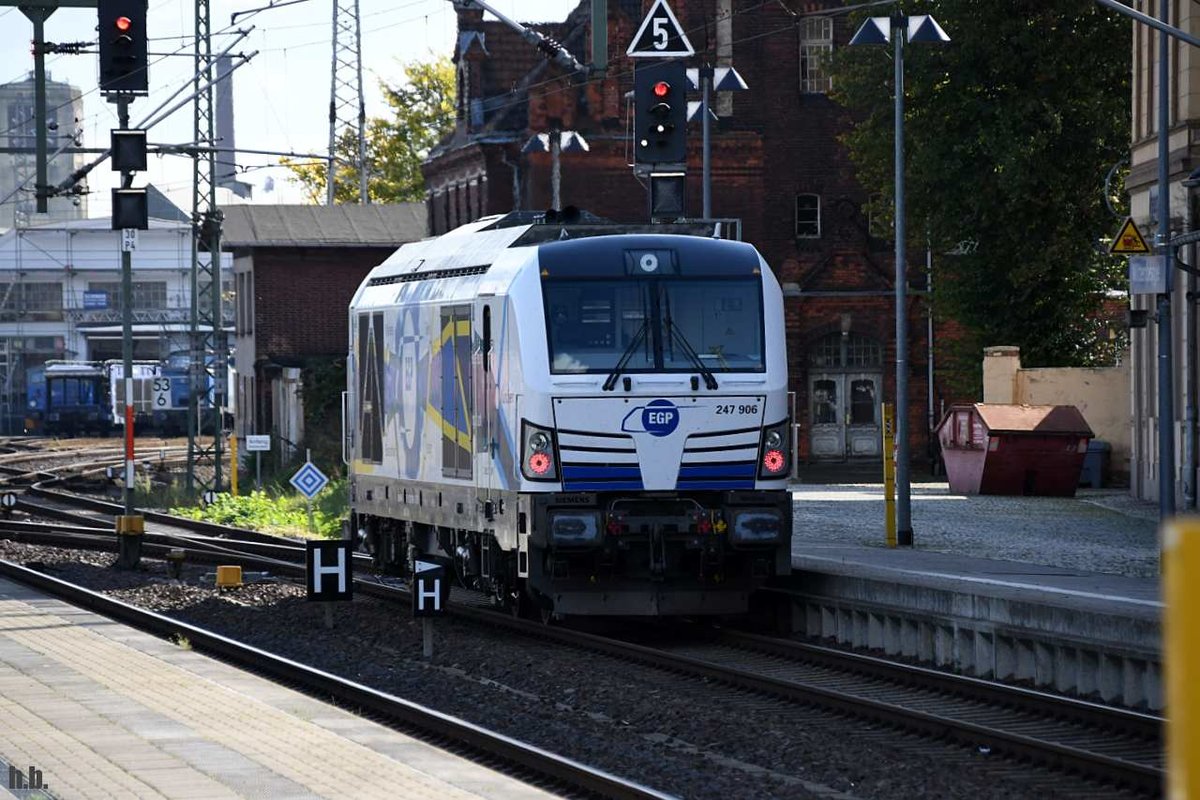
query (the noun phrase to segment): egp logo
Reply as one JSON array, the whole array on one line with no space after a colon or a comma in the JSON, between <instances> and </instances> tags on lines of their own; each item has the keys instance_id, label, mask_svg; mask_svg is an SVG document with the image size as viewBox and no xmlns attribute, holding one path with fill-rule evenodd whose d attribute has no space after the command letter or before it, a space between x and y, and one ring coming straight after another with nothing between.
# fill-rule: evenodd
<instances>
[{"instance_id":1,"label":"egp logo","mask_svg":"<svg viewBox=\"0 0 1200 800\"><path fill-rule=\"evenodd\" d=\"M671 401L664 399L658 399L652 401L645 406L635 408L627 414L622 423L622 431L629 432L645 432L657 437L667 437L677 429L680 418L680 411Z\"/></svg>"}]
</instances>

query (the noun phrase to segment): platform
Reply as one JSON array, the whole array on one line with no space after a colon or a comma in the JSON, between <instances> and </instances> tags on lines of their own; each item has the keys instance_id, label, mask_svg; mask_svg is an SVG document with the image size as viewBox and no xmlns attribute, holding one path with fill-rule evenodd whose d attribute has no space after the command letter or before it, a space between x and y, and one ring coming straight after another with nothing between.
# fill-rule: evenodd
<instances>
[{"instance_id":1,"label":"platform","mask_svg":"<svg viewBox=\"0 0 1200 800\"><path fill-rule=\"evenodd\" d=\"M317 798L324 797L544 799L555 796L408 736L223 663L43 595L11 581L0 579L0 760L0 797L4 797L12 765L28 780L31 768L53 798Z\"/></svg>"},{"instance_id":2,"label":"platform","mask_svg":"<svg viewBox=\"0 0 1200 800\"><path fill-rule=\"evenodd\" d=\"M793 626L806 634L914 659L985 678L1020 681L1055 690L1141 708L1160 709L1163 702L1157 524L1151 509L1114 491L1081 492L1077 498L985 497L953 495L945 484L914 485L912 495L914 547L886 548L881 485L794 486L796 518L791 585L802 594L792 615Z\"/></svg>"}]
</instances>

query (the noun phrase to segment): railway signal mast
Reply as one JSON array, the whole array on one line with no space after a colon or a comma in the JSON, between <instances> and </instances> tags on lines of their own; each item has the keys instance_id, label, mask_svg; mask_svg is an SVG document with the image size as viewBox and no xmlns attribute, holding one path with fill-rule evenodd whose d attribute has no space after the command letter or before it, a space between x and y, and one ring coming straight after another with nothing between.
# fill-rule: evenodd
<instances>
[{"instance_id":1,"label":"railway signal mast","mask_svg":"<svg viewBox=\"0 0 1200 800\"><path fill-rule=\"evenodd\" d=\"M693 56L695 51L666 0L656 0L633 37L626 54L630 58L653 59L650 63L635 68L634 81L634 170L636 175L648 177L649 186L649 212L652 221L680 218L686 215L686 178L687 76L683 59Z\"/></svg>"},{"instance_id":2,"label":"railway signal mast","mask_svg":"<svg viewBox=\"0 0 1200 800\"><path fill-rule=\"evenodd\" d=\"M121 254L123 333L122 339L125 440L124 513L116 518L119 547L118 567L133 569L139 564L144 520L133 512L132 495L135 467L132 359L132 253L137 244L137 231L148 229L148 208L146 190L132 188L135 172L146 169L146 130L129 128L129 104L135 97L148 95L147 0L98 0L98 15L100 92L118 107L119 128L111 132L112 169L121 173L121 186L112 190L112 229L122 231Z\"/></svg>"}]
</instances>

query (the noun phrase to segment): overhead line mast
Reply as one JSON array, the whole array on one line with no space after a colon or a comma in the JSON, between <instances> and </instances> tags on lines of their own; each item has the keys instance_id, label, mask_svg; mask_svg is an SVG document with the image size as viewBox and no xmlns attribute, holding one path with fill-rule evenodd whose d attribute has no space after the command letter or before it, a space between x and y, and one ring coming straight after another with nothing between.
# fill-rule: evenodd
<instances>
[{"instance_id":1,"label":"overhead line mast","mask_svg":"<svg viewBox=\"0 0 1200 800\"><path fill-rule=\"evenodd\" d=\"M353 166L357 169L359 185L359 204L369 203L368 184L369 172L366 154L366 121L362 71L362 57L359 0L332 0L332 53L329 113L329 133L326 190L326 205L334 206L337 183L337 148L339 135L349 129L355 130L357 145Z\"/></svg>"},{"instance_id":2,"label":"overhead line mast","mask_svg":"<svg viewBox=\"0 0 1200 800\"><path fill-rule=\"evenodd\" d=\"M216 188L216 160L214 146L213 83L216 62L211 52L210 0L195 0L194 144L210 146L208 150L196 149L193 162L193 236L191 282L191 328L189 368L191 387L189 398L187 489L190 493L207 489L220 490L222 483L222 411L226 377L225 368L226 357L221 302L221 213L217 207ZM203 443L204 416L208 416L212 439L211 444ZM201 401L202 397L210 398L207 410ZM202 258L203 252L208 254L207 264Z\"/></svg>"}]
</instances>

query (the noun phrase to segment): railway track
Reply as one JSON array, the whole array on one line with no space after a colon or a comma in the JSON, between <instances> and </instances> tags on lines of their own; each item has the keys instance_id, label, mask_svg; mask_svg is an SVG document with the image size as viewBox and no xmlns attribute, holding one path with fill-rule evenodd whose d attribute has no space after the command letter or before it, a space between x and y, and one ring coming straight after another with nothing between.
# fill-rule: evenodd
<instances>
[{"instance_id":1,"label":"railway track","mask_svg":"<svg viewBox=\"0 0 1200 800\"><path fill-rule=\"evenodd\" d=\"M287 683L433 739L471 753L481 760L498 764L519 777L542 784L570 796L651 800L665 800L670 796L599 770L403 699L231 640L218 634L116 600L8 561L0 561L0 574L60 598L78 606L166 638L185 637L192 647L253 671Z\"/></svg>"},{"instance_id":2,"label":"railway track","mask_svg":"<svg viewBox=\"0 0 1200 800\"><path fill-rule=\"evenodd\" d=\"M773 698L780 702L817 706L1043 766L1075 780L1074 775L1148 796L1160 795L1165 777L1161 717L792 641L716 628L691 627L681 634L678 629L615 638L508 618L473 601L464 592L450 610L455 617L491 627L501 625L521 635L545 639ZM146 555L164 554L170 548L184 548L190 560L239 564L285 575L302 576L303 543L164 515L147 514ZM113 536L91 528L18 531L12 523L0 519L0 530L28 542L114 549ZM65 494L39 483L28 488L30 512L55 508L54 513L71 514L70 506L86 504L92 514L119 514L119 505ZM410 602L406 588L395 581L359 575L355 590L391 601Z\"/></svg>"},{"instance_id":3,"label":"railway track","mask_svg":"<svg viewBox=\"0 0 1200 800\"><path fill-rule=\"evenodd\" d=\"M471 593L459 593L449 612L456 618L492 628L500 625L519 635L542 639L671 672L705 684L716 684L772 698L775 702L824 708L1044 767L1066 785L1078 785L1078 775L1108 787L1122 787L1141 797L1159 795L1164 780L1162 718L1121 709L783 639L709 627L626 626L621 636L601 635L512 618L467 600ZM303 576L302 547L273 551L239 550L228 538L211 542L206 538L187 543L189 559L213 563L240 563L248 569L265 569L280 575ZM58 531L14 532L14 538L71 546L112 546L112 537L92 529ZM406 586L370 574L355 579L357 592L404 604L411 602ZM178 539L160 542L147 536L148 555L182 545ZM0 521L0 533L9 531L13 523Z\"/></svg>"}]
</instances>

